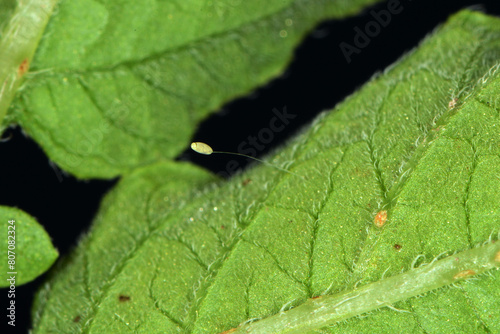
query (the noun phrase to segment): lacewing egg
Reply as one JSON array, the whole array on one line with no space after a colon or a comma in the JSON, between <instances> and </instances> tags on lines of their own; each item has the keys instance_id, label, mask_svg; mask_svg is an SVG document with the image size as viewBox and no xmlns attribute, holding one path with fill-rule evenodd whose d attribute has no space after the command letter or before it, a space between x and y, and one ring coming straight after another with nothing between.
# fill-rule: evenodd
<instances>
[{"instance_id":1,"label":"lacewing egg","mask_svg":"<svg viewBox=\"0 0 500 334\"><path fill-rule=\"evenodd\" d=\"M208 144L201 142L191 142L191 149L200 154L206 155L210 155L214 153L224 154L228 154L233 155L245 157L262 163L277 169L288 174L295 175L303 179L305 179L299 175L282 168L266 161L245 154L233 152L219 151L214 151Z\"/></svg>"},{"instance_id":2,"label":"lacewing egg","mask_svg":"<svg viewBox=\"0 0 500 334\"><path fill-rule=\"evenodd\" d=\"M213 149L208 145L206 143L200 142L192 142L191 145L191 149L198 153L206 155L210 155L213 153Z\"/></svg>"}]
</instances>

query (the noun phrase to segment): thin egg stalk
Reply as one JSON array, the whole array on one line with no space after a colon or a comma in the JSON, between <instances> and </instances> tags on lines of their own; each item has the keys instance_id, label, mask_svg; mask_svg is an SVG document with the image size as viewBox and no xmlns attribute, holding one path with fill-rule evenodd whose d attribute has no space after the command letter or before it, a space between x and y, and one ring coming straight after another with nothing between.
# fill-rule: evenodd
<instances>
[{"instance_id":1,"label":"thin egg stalk","mask_svg":"<svg viewBox=\"0 0 500 334\"><path fill-rule=\"evenodd\" d=\"M266 161L247 155L239 153L234 152L216 151L213 150L212 147L205 143L201 142L191 142L191 149L196 152L200 154L206 155L210 155L215 153L222 154L226 154L244 157L257 161L279 170L286 173L297 176L305 180L304 177L272 164Z\"/></svg>"}]
</instances>

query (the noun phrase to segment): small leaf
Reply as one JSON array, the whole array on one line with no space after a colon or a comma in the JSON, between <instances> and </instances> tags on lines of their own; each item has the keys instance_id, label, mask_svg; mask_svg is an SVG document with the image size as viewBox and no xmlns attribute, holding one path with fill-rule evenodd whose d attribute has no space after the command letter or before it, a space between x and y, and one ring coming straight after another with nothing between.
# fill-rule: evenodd
<instances>
[{"instance_id":1,"label":"small leaf","mask_svg":"<svg viewBox=\"0 0 500 334\"><path fill-rule=\"evenodd\" d=\"M500 73L500 20L477 13L465 11L456 15L416 50L367 84L332 111L321 115L308 130L274 155L269 162L295 173L291 174L263 166L256 168L225 183L213 184L210 177L195 167L170 163L146 167L124 177L117 188L108 195L91 231L68 262L38 294L34 318L35 333L59 332L78 333L126 332L217 333L232 329L245 322L269 317L323 295L348 294L404 273L417 277L412 269L435 259L457 253L457 258L469 261L474 249L491 251L491 247L475 247L493 238L500 229L500 157L499 111ZM359 317L362 310L346 315L347 320L322 329L326 333L453 333L461 330L468 333L499 333L500 270L493 270L475 279L436 289L434 282L450 276L439 270L423 281L417 296L403 295L390 306ZM475 267L466 267L454 276L465 279ZM384 210L384 224L375 224L375 217ZM489 269L496 255L486 261Z\"/></svg>"},{"instance_id":2,"label":"small leaf","mask_svg":"<svg viewBox=\"0 0 500 334\"><path fill-rule=\"evenodd\" d=\"M244 94L281 73L291 57L293 49L308 31L323 19L349 15L377 0L363 0L343 2L325 1L260 0L256 1L225 0L176 2L151 0L147 1L114 0L104 2L88 0L61 1L48 25L30 69L32 69L12 110L13 115L28 134L34 138L54 161L64 169L82 178L110 178L142 165L178 155L187 145L200 121L228 101ZM0 106L0 119L3 114Z\"/></svg>"},{"instance_id":3,"label":"small leaf","mask_svg":"<svg viewBox=\"0 0 500 334\"><path fill-rule=\"evenodd\" d=\"M37 223L35 219L19 209L4 206L0 206L0 226L2 226L2 239L0 251L1 264L0 266L3 278L0 282L0 287L7 287L11 283L8 279L15 276L14 285L17 286L32 281L50 268L58 256L58 252L53 246L49 237L45 230Z\"/></svg>"}]
</instances>

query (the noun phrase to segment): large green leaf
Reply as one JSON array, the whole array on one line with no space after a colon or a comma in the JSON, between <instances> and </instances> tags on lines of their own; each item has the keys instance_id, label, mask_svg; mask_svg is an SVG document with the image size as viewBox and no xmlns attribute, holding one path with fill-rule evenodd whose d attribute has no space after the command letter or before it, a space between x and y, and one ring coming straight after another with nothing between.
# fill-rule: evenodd
<instances>
[{"instance_id":1,"label":"large green leaf","mask_svg":"<svg viewBox=\"0 0 500 334\"><path fill-rule=\"evenodd\" d=\"M187 145L200 120L229 100L248 92L281 72L290 59L294 47L321 19L346 16L377 0L336 1L276 0L242 1L237 0L189 1L72 0L60 2L47 27L22 90L14 104L11 115L43 148L50 158L66 170L80 177L113 177L138 166L177 156ZM20 58L5 70L5 75L17 72L18 63L25 58ZM5 48L16 51L14 41ZM0 120L6 112L0 108Z\"/></svg>"},{"instance_id":2,"label":"large green leaf","mask_svg":"<svg viewBox=\"0 0 500 334\"><path fill-rule=\"evenodd\" d=\"M267 167L256 168L225 183L204 185L211 179L197 168L173 163L153 165L128 174L106 198L90 233L75 252L38 294L34 312L35 333L63 332L68 333L145 333L162 332L221 333L251 319L261 319L302 304L312 297L339 293L346 295L378 281L387 288L386 279L407 271L412 278L420 277L412 268L441 256L461 252L455 259L471 261L470 249L488 240L500 230L500 119L500 20L464 10L454 17L416 50L382 75L375 78L334 110L319 117L307 131L268 161L295 173L291 174ZM455 333L500 333L498 301L500 297L500 271L422 295L437 287L431 281L433 275L444 275L439 268L421 283L422 288L393 301L393 308L380 309L362 318L351 315L348 320L320 330L326 333ZM478 256L489 263L475 263L491 268L499 258ZM473 268L466 267L456 278L471 276ZM489 245L474 251L478 253L497 251ZM387 220L383 219L382 211L387 211Z\"/></svg>"},{"instance_id":3,"label":"large green leaf","mask_svg":"<svg viewBox=\"0 0 500 334\"><path fill-rule=\"evenodd\" d=\"M50 238L44 229L37 223L35 219L19 209L2 206L0 206L0 225L3 234L0 251L2 279L0 281L0 287L6 287L12 285L17 286L31 281L48 270L58 257L58 253L52 244Z\"/></svg>"}]
</instances>

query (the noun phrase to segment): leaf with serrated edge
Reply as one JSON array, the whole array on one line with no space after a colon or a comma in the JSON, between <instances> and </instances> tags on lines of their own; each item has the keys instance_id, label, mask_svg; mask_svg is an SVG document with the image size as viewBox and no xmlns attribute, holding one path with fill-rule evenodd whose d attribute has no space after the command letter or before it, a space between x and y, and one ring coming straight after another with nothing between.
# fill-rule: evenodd
<instances>
[{"instance_id":1,"label":"leaf with serrated edge","mask_svg":"<svg viewBox=\"0 0 500 334\"><path fill-rule=\"evenodd\" d=\"M110 178L142 165L163 159L176 157L187 145L200 121L228 101L244 94L281 73L291 57L293 49L309 30L322 20L350 15L379 0L333 1L279 0L238 1L230 0L162 1L154 0L142 1L118 0L101 1L87 0L72 0L59 3L47 27L24 83L12 109L11 115L42 147L50 158L65 170L81 178ZM17 73L17 62L0 73L0 82L4 82L2 77ZM0 120L11 103L0 95ZM16 43L4 46L13 53L16 49Z\"/></svg>"},{"instance_id":2,"label":"leaf with serrated edge","mask_svg":"<svg viewBox=\"0 0 500 334\"><path fill-rule=\"evenodd\" d=\"M0 250L2 279L0 281L0 287L7 287L13 283L15 292L15 287L30 282L48 270L58 257L58 253L52 244L49 236L42 226L31 216L19 209L4 206L0 206L0 224L3 235ZM11 276L15 279L10 281Z\"/></svg>"},{"instance_id":3,"label":"leaf with serrated edge","mask_svg":"<svg viewBox=\"0 0 500 334\"><path fill-rule=\"evenodd\" d=\"M499 94L500 90L500 20L465 10L452 17L448 23L385 73L375 78L332 111L321 115L308 130L267 160L300 176L263 166L252 170L224 184L200 187L207 179L197 168L159 165L145 168L125 177L107 197L91 232L68 262L38 294L34 318L35 333L59 332L88 333L114 332L221 333L247 321L265 318L297 306L316 296L346 293L395 276L434 259L475 248L500 230L500 178ZM460 330L470 333L499 332L500 274L498 270L471 280L415 297L405 299L361 317L354 317L321 330L326 333L451 333ZM383 209L388 212L383 224L374 225L375 219ZM424 283L424 293L436 286ZM466 270L459 277L471 277ZM456 98L456 104L451 108L449 102Z\"/></svg>"}]
</instances>

